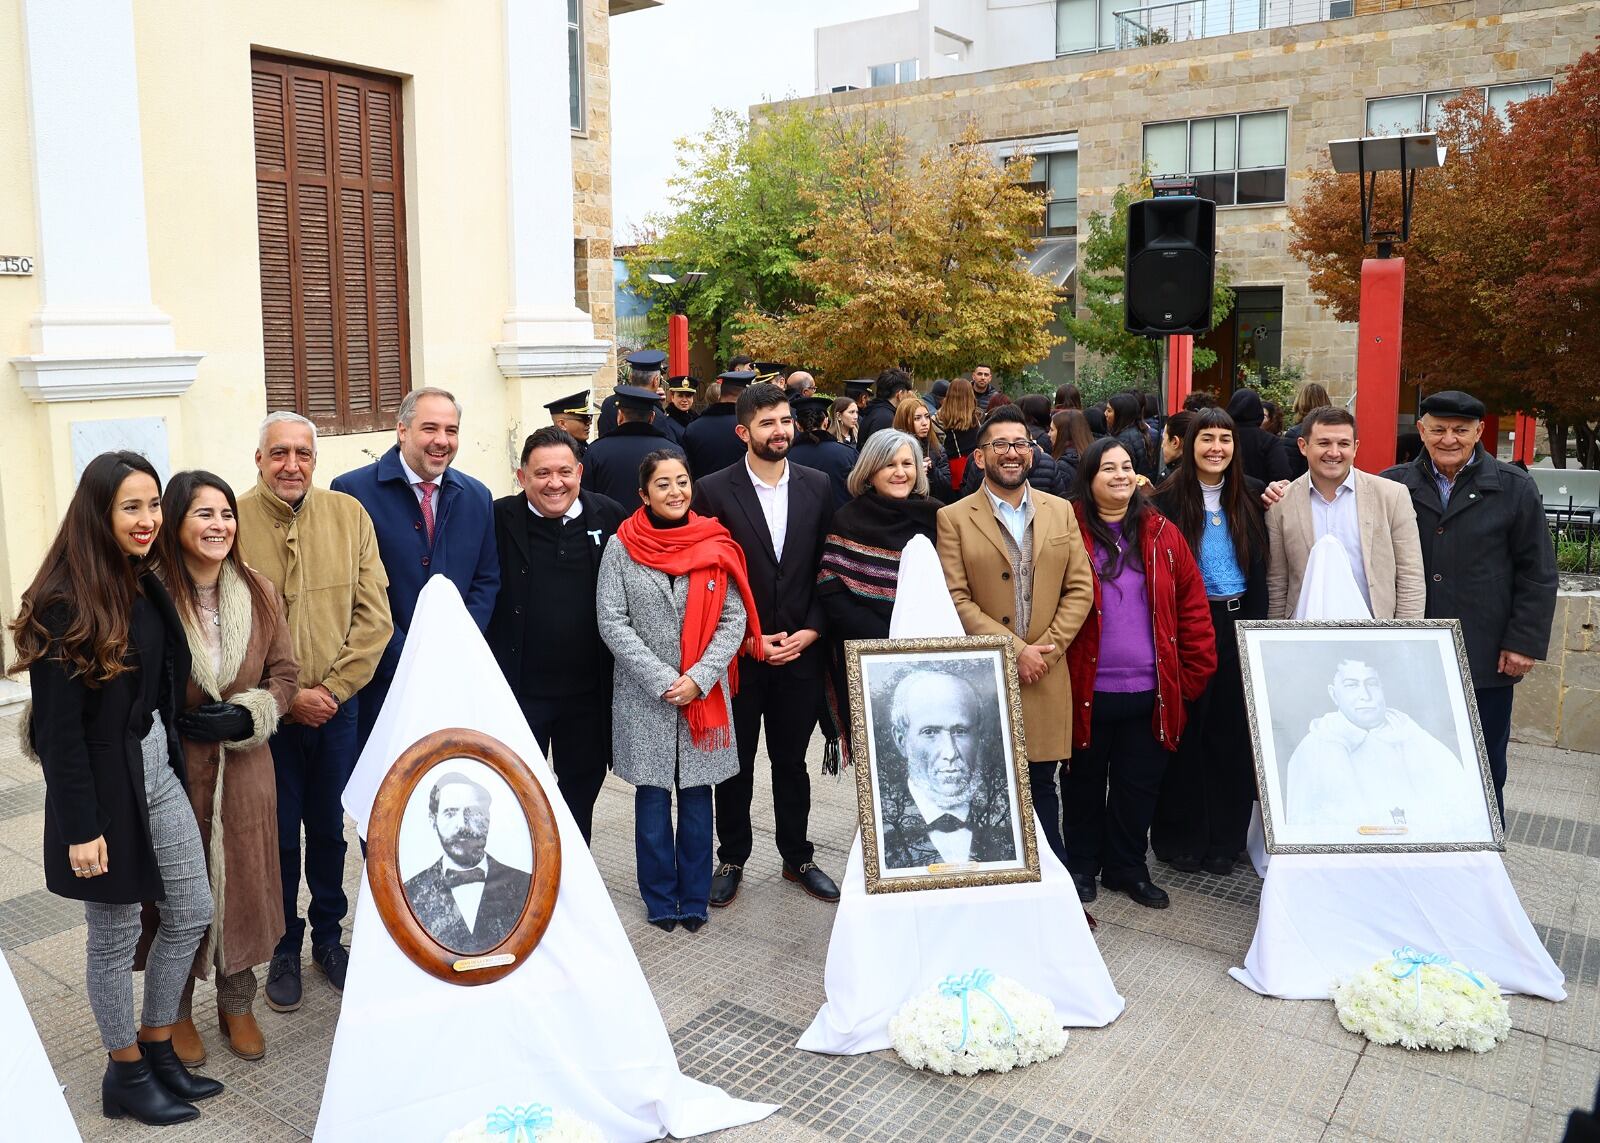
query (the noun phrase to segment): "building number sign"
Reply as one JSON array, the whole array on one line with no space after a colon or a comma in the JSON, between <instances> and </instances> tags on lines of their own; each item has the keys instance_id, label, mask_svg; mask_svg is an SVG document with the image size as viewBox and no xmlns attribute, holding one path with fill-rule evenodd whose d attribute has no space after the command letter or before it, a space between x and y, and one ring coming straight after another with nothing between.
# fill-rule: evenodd
<instances>
[{"instance_id":1,"label":"building number sign","mask_svg":"<svg viewBox=\"0 0 1600 1143\"><path fill-rule=\"evenodd\" d=\"M0 275L21 276L29 276L33 274L35 261L32 256L14 255L6 255L0 254Z\"/></svg>"}]
</instances>

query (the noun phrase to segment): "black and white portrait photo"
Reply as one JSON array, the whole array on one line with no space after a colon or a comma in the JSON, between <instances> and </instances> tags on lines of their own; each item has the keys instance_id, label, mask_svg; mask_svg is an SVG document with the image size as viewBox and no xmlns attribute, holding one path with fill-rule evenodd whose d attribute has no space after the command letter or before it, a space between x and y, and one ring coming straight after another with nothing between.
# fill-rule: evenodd
<instances>
[{"instance_id":1,"label":"black and white portrait photo","mask_svg":"<svg viewBox=\"0 0 1600 1143\"><path fill-rule=\"evenodd\" d=\"M400 830L399 861L406 899L414 916L438 943L459 954L479 954L498 946L513 931L529 898L532 875L532 845L528 824L510 787L489 767L473 759L452 759L436 766L421 778L409 800Z\"/></svg>"},{"instance_id":2,"label":"black and white portrait photo","mask_svg":"<svg viewBox=\"0 0 1600 1143\"><path fill-rule=\"evenodd\" d=\"M1032 836L1031 808L1019 795L1015 714L1010 707L1003 650L996 648L918 652L861 653L858 647L859 687L852 676L852 698L860 702L858 758L863 758L863 841L872 848L879 882L937 880L903 887L939 887L953 876L1028 870Z\"/></svg>"},{"instance_id":3,"label":"black and white portrait photo","mask_svg":"<svg viewBox=\"0 0 1600 1143\"><path fill-rule=\"evenodd\" d=\"M1273 852L1331 849L1493 848L1498 843L1487 794L1486 775L1453 632L1448 623L1264 624L1244 631L1246 667L1264 815Z\"/></svg>"}]
</instances>

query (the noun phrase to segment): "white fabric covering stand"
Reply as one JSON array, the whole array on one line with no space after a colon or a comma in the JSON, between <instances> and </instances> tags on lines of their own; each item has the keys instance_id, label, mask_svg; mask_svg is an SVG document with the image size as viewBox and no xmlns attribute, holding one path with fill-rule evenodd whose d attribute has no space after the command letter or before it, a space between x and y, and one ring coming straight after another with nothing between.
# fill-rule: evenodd
<instances>
[{"instance_id":1,"label":"white fabric covering stand","mask_svg":"<svg viewBox=\"0 0 1600 1143\"><path fill-rule=\"evenodd\" d=\"M81 1139L35 1027L4 956L0 952L0 1118L0 1138L23 1140L75 1141Z\"/></svg>"},{"instance_id":2,"label":"white fabric covering stand","mask_svg":"<svg viewBox=\"0 0 1600 1143\"><path fill-rule=\"evenodd\" d=\"M1536 935L1512 887L1500 854L1493 852L1445 853L1279 854L1267 861L1258 803L1251 830L1251 854L1264 878L1257 928L1243 967L1230 969L1230 976L1260 994L1289 999L1329 999L1332 980L1354 974L1403 945L1446 955L1495 979L1505 991L1564 1000L1564 977ZM1371 619L1341 546L1329 535L1314 544L1295 619Z\"/></svg>"},{"instance_id":3,"label":"white fabric covering stand","mask_svg":"<svg viewBox=\"0 0 1600 1143\"><path fill-rule=\"evenodd\" d=\"M1105 1026L1117 1017L1124 1006L1089 930L1072 881L1034 824L1043 880L1031 883L869 895L865 891L862 842L858 831L848 860L825 969L826 1001L798 1043L800 1049L831 1054L865 1053L890 1047L888 1021L909 998L949 976L983 966L1051 999L1063 1026ZM902 551L891 637L907 638L964 635L932 544L918 536Z\"/></svg>"},{"instance_id":4,"label":"white fabric covering stand","mask_svg":"<svg viewBox=\"0 0 1600 1143\"><path fill-rule=\"evenodd\" d=\"M451 581L434 576L421 593L407 644L387 701L344 794L344 804L364 836L377 788L395 758L420 736L448 726L463 726L495 736L528 762L550 801L562 841L562 878L557 904L547 932L526 963L497 982L471 987L446 984L416 967L392 941L364 879L356 914L348 976L316 1133L319 1141L434 1140L499 1106L541 1102L576 1114L619 1143L696 1135L760 1120L777 1107L741 1101L681 1074L661 1016L599 874L511 692Z\"/></svg>"}]
</instances>

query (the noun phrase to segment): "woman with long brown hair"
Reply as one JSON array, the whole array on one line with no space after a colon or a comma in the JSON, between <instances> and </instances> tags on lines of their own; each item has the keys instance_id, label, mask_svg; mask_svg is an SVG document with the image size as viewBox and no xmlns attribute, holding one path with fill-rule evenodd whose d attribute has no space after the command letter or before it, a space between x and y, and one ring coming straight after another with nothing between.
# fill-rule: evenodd
<instances>
[{"instance_id":1,"label":"woman with long brown hair","mask_svg":"<svg viewBox=\"0 0 1600 1143\"><path fill-rule=\"evenodd\" d=\"M933 417L922 400L905 400L897 407L892 427L897 431L907 434L915 440L922 454L922 466L928 482L927 494L940 504L953 503L960 495L952 483L950 463L934 429Z\"/></svg>"},{"instance_id":2,"label":"woman with long brown hair","mask_svg":"<svg viewBox=\"0 0 1600 1143\"><path fill-rule=\"evenodd\" d=\"M214 927L195 955L172 1038L178 1055L189 1067L204 1062L206 1052L190 1011L194 979L204 979L215 964L219 1026L232 1053L248 1061L262 1058L266 1046L252 1010L257 984L253 966L269 962L285 927L279 862L275 769L268 742L296 695L298 671L284 607L272 582L244 566L237 540L237 503L230 485L210 472L188 471L173 476L162 502L167 525L157 543L159 568L182 622L191 660L178 726L189 776L188 791L203 843L215 907Z\"/></svg>"},{"instance_id":3,"label":"woman with long brown hair","mask_svg":"<svg viewBox=\"0 0 1600 1143\"><path fill-rule=\"evenodd\" d=\"M972 451L976 446L982 418L972 383L967 377L960 377L951 381L934 422L935 431L940 435L945 453L949 459L952 485L960 489Z\"/></svg>"},{"instance_id":4,"label":"woman with long brown hair","mask_svg":"<svg viewBox=\"0 0 1600 1143\"><path fill-rule=\"evenodd\" d=\"M1078 409L1064 409L1053 414L1050 427L1052 456L1059 462L1064 460L1076 469L1080 457L1085 454L1095 439L1084 413Z\"/></svg>"},{"instance_id":5,"label":"woman with long brown hair","mask_svg":"<svg viewBox=\"0 0 1600 1143\"><path fill-rule=\"evenodd\" d=\"M33 704L24 724L26 742L42 768L45 782L44 853L46 886L54 895L84 901L87 926L86 992L110 1060L102 1081L102 1110L108 1118L129 1114L149 1125L171 1125L197 1117L192 1101L219 1094L220 1082L189 1074L174 1052L171 1037L190 963L214 915L199 832L184 789L186 767L174 724L190 665L187 642L171 599L146 562L163 522L159 476L139 453L102 453L87 464L60 528L10 627L17 656L9 671L29 670ZM141 902L159 902L160 921L146 962L142 1023L134 1024L132 969L141 932Z\"/></svg>"},{"instance_id":6,"label":"woman with long brown hair","mask_svg":"<svg viewBox=\"0 0 1600 1143\"><path fill-rule=\"evenodd\" d=\"M1256 793L1235 622L1267 617L1266 573L1268 538L1261 498L1265 486L1245 474L1231 416L1219 408L1195 411L1176 470L1158 487L1153 500L1159 510L1179 527L1201 571L1215 632L1217 671L1190 711L1190 727L1180 743L1175 764L1168 769L1152 829L1152 845L1157 857L1181 871L1229 875L1245 845L1251 806Z\"/></svg>"}]
</instances>

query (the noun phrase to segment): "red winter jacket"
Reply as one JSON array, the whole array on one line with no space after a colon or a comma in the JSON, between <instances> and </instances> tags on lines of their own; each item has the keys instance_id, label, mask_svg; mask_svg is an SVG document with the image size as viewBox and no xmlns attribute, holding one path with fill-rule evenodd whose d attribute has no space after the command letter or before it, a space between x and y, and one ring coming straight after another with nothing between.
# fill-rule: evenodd
<instances>
[{"instance_id":1,"label":"red winter jacket","mask_svg":"<svg viewBox=\"0 0 1600 1143\"><path fill-rule=\"evenodd\" d=\"M1185 703L1199 696L1217 668L1215 636L1203 580L1187 544L1177 527L1148 504L1142 516L1140 544L1155 639L1157 690L1151 730L1167 750L1176 750L1186 719ZM1102 618L1102 581L1095 576L1093 607L1066 654L1074 703L1072 740L1075 750L1089 745L1092 708ZM1082 502L1073 501L1081 535L1093 561L1094 553Z\"/></svg>"}]
</instances>

